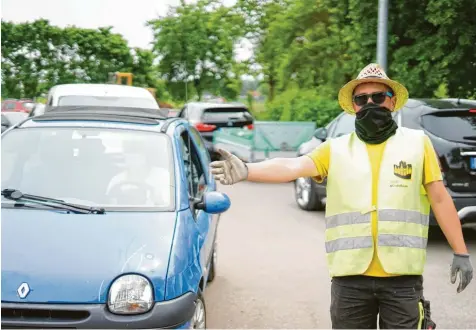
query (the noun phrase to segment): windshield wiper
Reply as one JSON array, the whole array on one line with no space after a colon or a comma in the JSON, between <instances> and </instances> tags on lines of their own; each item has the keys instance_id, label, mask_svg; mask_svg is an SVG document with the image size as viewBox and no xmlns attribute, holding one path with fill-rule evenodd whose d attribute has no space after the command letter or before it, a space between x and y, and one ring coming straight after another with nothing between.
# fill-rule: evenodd
<instances>
[{"instance_id":1,"label":"windshield wiper","mask_svg":"<svg viewBox=\"0 0 476 330\"><path fill-rule=\"evenodd\" d=\"M2 189L1 194L4 198L12 200L19 202L23 202L27 201L53 208L67 210L75 213L82 214L105 214L105 209L70 203L68 203L62 200L46 197L28 194L24 194L20 191L15 189Z\"/></svg>"}]
</instances>

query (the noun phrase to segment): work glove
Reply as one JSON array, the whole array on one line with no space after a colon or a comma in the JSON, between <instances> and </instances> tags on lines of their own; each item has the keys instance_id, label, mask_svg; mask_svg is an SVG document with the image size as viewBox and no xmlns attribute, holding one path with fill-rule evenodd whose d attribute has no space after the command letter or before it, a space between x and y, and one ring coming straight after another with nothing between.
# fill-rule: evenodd
<instances>
[{"instance_id":1,"label":"work glove","mask_svg":"<svg viewBox=\"0 0 476 330\"><path fill-rule=\"evenodd\" d=\"M227 151L222 149L218 149L217 152L221 155L223 160L217 161L210 163L211 171L215 178L215 180L225 185L231 185L236 183L242 181L246 180L248 176L248 169L245 163L238 158Z\"/></svg>"},{"instance_id":2,"label":"work glove","mask_svg":"<svg viewBox=\"0 0 476 330\"><path fill-rule=\"evenodd\" d=\"M451 283L453 284L456 282L458 273L459 273L460 280L459 284L457 288L457 294L463 291L471 281L473 277L473 268L471 263L469 254L458 254L454 253L453 261L451 267Z\"/></svg>"}]
</instances>

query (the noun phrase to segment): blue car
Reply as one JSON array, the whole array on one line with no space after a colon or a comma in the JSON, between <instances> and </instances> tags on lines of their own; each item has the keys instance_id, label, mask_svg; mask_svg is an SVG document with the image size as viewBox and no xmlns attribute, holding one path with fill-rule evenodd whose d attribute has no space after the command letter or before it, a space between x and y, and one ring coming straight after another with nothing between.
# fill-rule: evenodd
<instances>
[{"instance_id":1,"label":"blue car","mask_svg":"<svg viewBox=\"0 0 476 330\"><path fill-rule=\"evenodd\" d=\"M204 294L208 283L216 277L217 227L220 215L230 207L230 199L218 191L209 169L210 156L198 131L184 119L170 118L156 110L101 107L60 107L24 121L2 134L2 167L1 171L2 209L1 295L2 301L1 328L206 328L206 312Z\"/></svg>"}]
</instances>

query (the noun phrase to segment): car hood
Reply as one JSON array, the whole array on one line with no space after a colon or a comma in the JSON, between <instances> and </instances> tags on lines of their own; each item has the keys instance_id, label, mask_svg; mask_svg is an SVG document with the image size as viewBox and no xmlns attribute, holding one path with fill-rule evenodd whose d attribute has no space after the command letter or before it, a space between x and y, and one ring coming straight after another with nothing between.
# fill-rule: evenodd
<instances>
[{"instance_id":1,"label":"car hood","mask_svg":"<svg viewBox=\"0 0 476 330\"><path fill-rule=\"evenodd\" d=\"M107 301L108 290L114 279L125 273L137 273L148 277L154 287L156 301L163 300L165 295L165 282L176 219L176 212L108 212L104 215L82 214L69 214L40 210L23 210L2 208L1 235L2 242L1 261L2 272L1 287L2 301L9 302L50 303L103 303ZM29 293L24 299L19 298L18 290L22 283L28 283Z\"/></svg>"}]
</instances>

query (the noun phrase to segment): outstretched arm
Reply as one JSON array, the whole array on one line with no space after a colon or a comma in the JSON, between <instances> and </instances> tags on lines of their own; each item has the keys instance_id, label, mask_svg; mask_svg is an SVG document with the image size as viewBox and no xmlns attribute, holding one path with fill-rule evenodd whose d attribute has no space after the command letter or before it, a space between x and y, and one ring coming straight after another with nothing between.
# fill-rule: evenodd
<instances>
[{"instance_id":1,"label":"outstretched arm","mask_svg":"<svg viewBox=\"0 0 476 330\"><path fill-rule=\"evenodd\" d=\"M278 183L282 183L292 181L300 177L314 177L318 176L318 171L314 163L311 158L307 156L303 156L295 158L277 158L256 163L245 164L238 158L227 151L221 149L217 151L221 154L223 160L210 163L212 173L217 180L226 185L234 184L238 182L246 180L255 182Z\"/></svg>"},{"instance_id":2,"label":"outstretched arm","mask_svg":"<svg viewBox=\"0 0 476 330\"><path fill-rule=\"evenodd\" d=\"M248 174L247 181L257 182L280 183L293 181L300 177L314 177L318 176L318 171L313 161L307 155L295 158L277 158L256 163L247 164L248 170Z\"/></svg>"}]
</instances>

